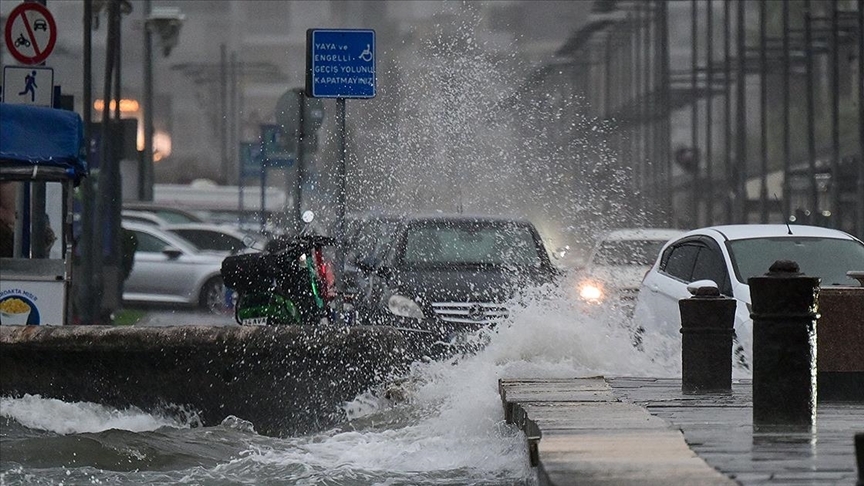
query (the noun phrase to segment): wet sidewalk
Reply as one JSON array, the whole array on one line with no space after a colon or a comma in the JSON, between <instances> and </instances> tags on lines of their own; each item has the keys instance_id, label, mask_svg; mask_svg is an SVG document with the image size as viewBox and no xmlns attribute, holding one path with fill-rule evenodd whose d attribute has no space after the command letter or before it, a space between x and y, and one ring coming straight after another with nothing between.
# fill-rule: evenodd
<instances>
[{"instance_id":1,"label":"wet sidewalk","mask_svg":"<svg viewBox=\"0 0 864 486\"><path fill-rule=\"evenodd\" d=\"M864 403L820 402L817 409L817 424L811 432L778 431L774 432L754 432L752 424L751 381L735 381L731 395L686 395L682 393L680 379L629 378L594 378L544 380L501 380L499 386L507 421L518 425L528 437L532 463L536 465L540 483L558 486L594 484L740 484L749 485L782 484L855 485L858 475L855 462L854 433L864 431Z\"/></svg>"}]
</instances>

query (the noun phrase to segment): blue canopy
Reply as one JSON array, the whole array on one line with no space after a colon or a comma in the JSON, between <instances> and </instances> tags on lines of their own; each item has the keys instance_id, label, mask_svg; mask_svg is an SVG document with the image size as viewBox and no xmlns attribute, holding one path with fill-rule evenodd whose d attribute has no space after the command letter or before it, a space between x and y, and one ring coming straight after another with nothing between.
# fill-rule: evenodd
<instances>
[{"instance_id":1,"label":"blue canopy","mask_svg":"<svg viewBox=\"0 0 864 486\"><path fill-rule=\"evenodd\" d=\"M57 109L4 103L0 103L0 169L25 166L54 167L64 169L70 179L77 181L88 174L86 162L82 156L83 132L83 124L79 115L72 111Z\"/></svg>"}]
</instances>

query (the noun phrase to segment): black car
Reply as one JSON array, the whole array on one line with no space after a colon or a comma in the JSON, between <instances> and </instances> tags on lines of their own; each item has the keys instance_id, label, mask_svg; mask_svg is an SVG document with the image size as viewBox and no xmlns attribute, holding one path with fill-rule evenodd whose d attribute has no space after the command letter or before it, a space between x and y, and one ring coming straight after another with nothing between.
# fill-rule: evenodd
<instances>
[{"instance_id":1,"label":"black car","mask_svg":"<svg viewBox=\"0 0 864 486\"><path fill-rule=\"evenodd\" d=\"M401 220L394 231L387 253L374 261L364 260L357 262L368 280L367 293L358 297L357 314L358 323L384 325L419 331L438 339L451 337L459 332L494 326L508 317L507 302L521 289L554 281L560 275L551 262L536 228L529 221L485 216L445 215L407 217Z\"/></svg>"},{"instance_id":2,"label":"black car","mask_svg":"<svg viewBox=\"0 0 864 486\"><path fill-rule=\"evenodd\" d=\"M354 215L347 224L345 266L343 275L346 289L349 293L354 294L364 292L369 279L360 270L358 262L365 261L371 265L374 260L381 257L388 249L395 229L402 217L394 214L367 213L360 215Z\"/></svg>"}]
</instances>

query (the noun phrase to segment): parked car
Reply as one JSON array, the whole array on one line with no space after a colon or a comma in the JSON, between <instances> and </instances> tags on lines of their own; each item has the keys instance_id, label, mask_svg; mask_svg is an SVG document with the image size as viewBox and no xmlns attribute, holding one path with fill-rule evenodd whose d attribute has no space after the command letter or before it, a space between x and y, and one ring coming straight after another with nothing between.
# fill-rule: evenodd
<instances>
[{"instance_id":1,"label":"parked car","mask_svg":"<svg viewBox=\"0 0 864 486\"><path fill-rule=\"evenodd\" d=\"M642 327L646 340L652 332L678 339L680 327L678 300L691 297L687 287L692 282L711 280L723 295L734 298L737 302L734 326L737 343L735 347L737 364L746 366L751 362L752 322L750 318L750 290L747 282L750 277L764 275L776 260L791 260L797 262L802 273L821 278L821 286L847 285L856 287L857 283L847 272L864 269L864 243L850 235L840 231L813 226L773 224L769 225L733 225L702 228L688 232L665 245L659 257L642 281L634 314L634 324Z\"/></svg>"},{"instance_id":2,"label":"parked car","mask_svg":"<svg viewBox=\"0 0 864 486\"><path fill-rule=\"evenodd\" d=\"M149 213L154 215L166 223L172 224L189 223L201 223L206 221L191 211L186 210L176 206L161 205L150 202L124 202L122 209L125 211L134 211L140 213Z\"/></svg>"},{"instance_id":3,"label":"parked car","mask_svg":"<svg viewBox=\"0 0 864 486\"><path fill-rule=\"evenodd\" d=\"M629 228L611 231L600 237L589 254L586 265L577 273L576 284L579 300L583 309L590 311L614 309L621 309L627 314L632 313L641 281L656 260L665 242L684 234L683 230L652 228Z\"/></svg>"},{"instance_id":4,"label":"parked car","mask_svg":"<svg viewBox=\"0 0 864 486\"><path fill-rule=\"evenodd\" d=\"M437 337L447 337L465 331L494 326L508 317L506 302L521 289L555 281L560 274L552 264L536 228L529 221L485 216L447 215L427 216L411 216L400 220L393 233L389 250L378 261L362 260L357 263L369 278L368 291L358 298L358 322L392 326L421 331Z\"/></svg>"},{"instance_id":5,"label":"parked car","mask_svg":"<svg viewBox=\"0 0 864 486\"><path fill-rule=\"evenodd\" d=\"M123 298L124 302L178 304L190 306L196 306L216 312L222 312L226 306L226 293L220 273L224 254L201 251L191 243L177 235L154 226L136 223L123 221L123 227L133 232L137 239L137 247L131 272L124 284Z\"/></svg>"},{"instance_id":6,"label":"parked car","mask_svg":"<svg viewBox=\"0 0 864 486\"><path fill-rule=\"evenodd\" d=\"M150 212L125 209L121 210L121 217L124 222L126 221L150 225L152 226L161 227L167 224L167 222L155 214Z\"/></svg>"},{"instance_id":7,"label":"parked car","mask_svg":"<svg viewBox=\"0 0 864 486\"><path fill-rule=\"evenodd\" d=\"M162 229L178 235L190 242L200 250L218 252L225 254L231 254L260 251L264 248L267 242L267 238L242 231L228 226L203 223L187 223L183 224L165 224Z\"/></svg>"}]
</instances>

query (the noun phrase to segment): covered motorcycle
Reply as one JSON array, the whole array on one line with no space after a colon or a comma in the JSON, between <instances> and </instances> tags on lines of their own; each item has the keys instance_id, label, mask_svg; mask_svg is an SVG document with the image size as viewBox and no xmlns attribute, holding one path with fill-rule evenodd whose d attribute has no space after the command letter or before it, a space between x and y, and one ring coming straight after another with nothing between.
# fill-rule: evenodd
<instances>
[{"instance_id":1,"label":"covered motorcycle","mask_svg":"<svg viewBox=\"0 0 864 486\"><path fill-rule=\"evenodd\" d=\"M224 283L236 292L235 319L240 325L270 325L315 324L328 317L330 299L333 294L331 273L323 254L324 247L334 245L334 238L316 235L301 235L272 241L264 252L228 256L223 262L221 272Z\"/></svg>"}]
</instances>

